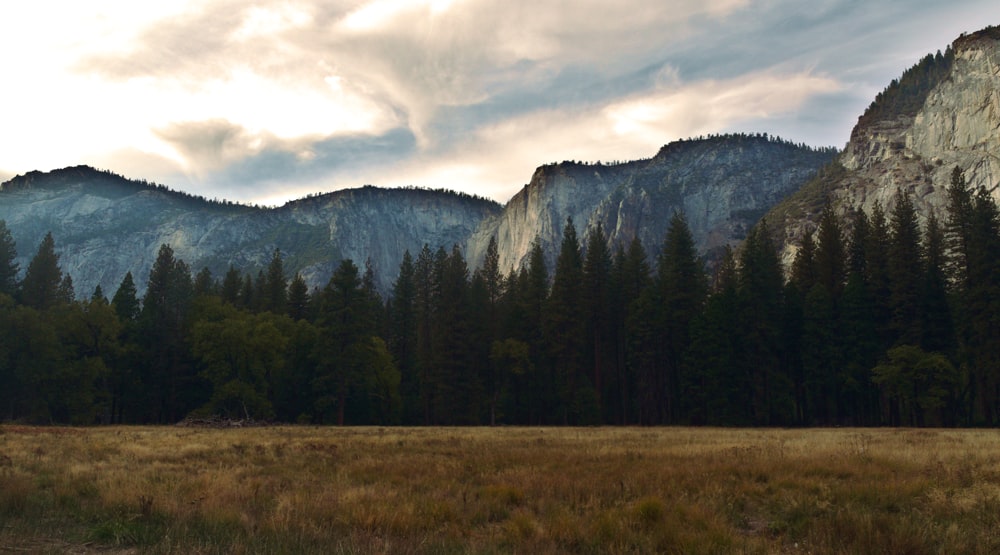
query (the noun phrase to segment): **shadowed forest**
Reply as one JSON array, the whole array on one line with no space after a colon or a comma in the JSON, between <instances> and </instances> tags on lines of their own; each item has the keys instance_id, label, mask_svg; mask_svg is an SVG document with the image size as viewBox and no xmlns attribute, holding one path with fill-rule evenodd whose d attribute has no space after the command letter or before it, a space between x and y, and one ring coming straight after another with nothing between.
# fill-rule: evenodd
<instances>
[{"instance_id":1,"label":"shadowed forest","mask_svg":"<svg viewBox=\"0 0 1000 555\"><path fill-rule=\"evenodd\" d=\"M22 276L10 232L0 221L0 418L10 421L71 424L172 423L188 417L222 416L227 418L324 424L481 425L848 425L964 426L1000 424L1000 212L987 190L971 191L957 167L948 192L948 213L920 220L905 193L890 206L840 217L828 206L801 244L791 269L784 272L766 221L753 228L739 252L727 252L710 276L699 258L683 215L674 215L660 249L651 253L639 242L610 246L600 226L581 239L572 221L567 221L555 268L548 268L538 243L520 271L500 269L494 240L482 267L469 269L460 248L430 247L403 257L391 292L383 299L371 269L343 259L324 288L309 290L301 276L286 276L280 251L256 274L234 267L223 276L194 271L163 244L140 299L131 273L109 299L99 288L83 301L59 265L55 237L46 236Z\"/></svg>"}]
</instances>

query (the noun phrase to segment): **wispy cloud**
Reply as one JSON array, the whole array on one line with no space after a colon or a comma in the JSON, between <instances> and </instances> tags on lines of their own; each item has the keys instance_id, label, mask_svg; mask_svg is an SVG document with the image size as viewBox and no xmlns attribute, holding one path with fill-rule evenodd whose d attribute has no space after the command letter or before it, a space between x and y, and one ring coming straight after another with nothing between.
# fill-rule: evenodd
<instances>
[{"instance_id":1,"label":"wispy cloud","mask_svg":"<svg viewBox=\"0 0 1000 555\"><path fill-rule=\"evenodd\" d=\"M0 170L18 172L87 162L209 196L274 203L309 192L362 184L443 186L507 199L541 163L564 159L620 159L650 156L666 141L693 135L734 130L763 131L818 145L844 144L852 121L880 88L924 53L940 48L960 33L998 22L1000 7L984 0L965 0L944 5L926 0L893 0L877 3L823 0L806 4L792 0L564 1L492 0L383 0L322 2L318 0L195 0L154 4L109 0L81 3L41 0L1 7L0 49L20 54L0 58L0 69L6 77L5 101L0 108Z\"/></svg>"}]
</instances>

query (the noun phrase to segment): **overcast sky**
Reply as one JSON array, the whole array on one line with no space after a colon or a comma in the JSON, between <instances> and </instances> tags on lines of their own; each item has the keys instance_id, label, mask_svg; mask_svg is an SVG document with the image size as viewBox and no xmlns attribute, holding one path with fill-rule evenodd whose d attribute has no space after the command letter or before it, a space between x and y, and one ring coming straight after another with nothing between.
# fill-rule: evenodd
<instances>
[{"instance_id":1,"label":"overcast sky","mask_svg":"<svg viewBox=\"0 0 1000 555\"><path fill-rule=\"evenodd\" d=\"M363 185L451 188L507 201L541 164L565 160L617 160L649 157L671 140L727 131L765 132L816 146L844 146L853 123L880 90L925 54L944 49L957 35L1000 23L998 0L574 0L314 0L236 1L34 0L2 3L0 39L0 177L85 163L208 197L274 205L312 193Z\"/></svg>"}]
</instances>

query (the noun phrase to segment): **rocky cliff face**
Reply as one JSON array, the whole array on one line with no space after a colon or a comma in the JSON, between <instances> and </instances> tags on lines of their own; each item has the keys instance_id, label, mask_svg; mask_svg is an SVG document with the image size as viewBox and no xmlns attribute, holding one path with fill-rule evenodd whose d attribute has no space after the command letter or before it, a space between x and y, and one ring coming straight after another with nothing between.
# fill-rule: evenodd
<instances>
[{"instance_id":1,"label":"rocky cliff face","mask_svg":"<svg viewBox=\"0 0 1000 555\"><path fill-rule=\"evenodd\" d=\"M78 296L88 296L98 284L110 296L130 271L142 291L161 244L167 244L196 272L205 267L220 278L231 265L254 275L266 266L276 248L282 250L287 273L300 272L312 288L324 285L341 259L351 258L360 266L370 260L383 292L389 292L405 250L415 255L426 242L431 248L463 246L471 269L481 263L491 236L498 237L502 269L519 268L536 237L542 242L553 270L566 217L572 217L582 240L600 221L611 245L625 244L637 235L653 256L675 211L686 213L698 247L705 251L739 241L764 210L798 187L835 154L832 150L815 150L760 136L728 136L671 143L651 159L612 165L565 163L539 167L529 184L505 206L481 199L438 191L366 187L298 200L279 208L265 209L208 201L86 167L69 168L44 174L36 171L5 183L0 191L0 218L6 221L17 243L22 269L26 267L46 232L53 234L63 270L72 275Z\"/></svg>"},{"instance_id":2,"label":"rocky cliff face","mask_svg":"<svg viewBox=\"0 0 1000 555\"><path fill-rule=\"evenodd\" d=\"M972 188L983 186L999 199L1000 167L1000 30L991 28L957 39L946 54L947 71L933 82L915 109L869 109L884 114L878 117L863 116L853 131L849 143L837 161L841 167L829 172L826 178L813 182L773 212L769 221L777 222L783 244L783 260L790 264L803 233L813 227L816 216L827 199L841 215L857 209L868 211L877 203L890 210L899 189L910 193L919 215L924 218L934 211L940 219L946 217L946 192L953 168L960 167ZM922 70L919 64L903 76L903 80Z\"/></svg>"},{"instance_id":3,"label":"rocky cliff face","mask_svg":"<svg viewBox=\"0 0 1000 555\"><path fill-rule=\"evenodd\" d=\"M784 197L799 188L837 153L831 149L812 149L763 136L738 135L675 142L666 146L651 159L615 165L591 165L566 162L539 168L528 185L508 202L502 214L485 221L469 242L469 262L478 264L482 259L490 237L497 236L502 268L517 268L526 260L533 240L538 237L548 257L549 271L553 270L566 220L571 217L582 241L600 222L611 246L626 245L637 235L653 258L658 251L674 212L684 212L699 251L710 255L718 248L738 243L762 214Z\"/></svg>"},{"instance_id":4,"label":"rocky cliff face","mask_svg":"<svg viewBox=\"0 0 1000 555\"><path fill-rule=\"evenodd\" d=\"M287 273L301 272L311 287L324 285L341 259L350 257L361 267L369 257L384 291L390 287L405 248L415 252L426 242L433 245L463 244L485 217L501 212L498 203L439 191L365 188L342 191L296 201L274 210L210 202L82 166L46 173L33 172L5 183L0 191L0 219L5 220L17 244L21 269L26 268L46 232L53 232L62 269L72 276L78 296L88 296L98 284L110 297L126 273L131 272L142 290L161 244L168 244L195 272L206 266L219 278L232 266L254 274L269 263L275 248L282 249Z\"/></svg>"}]
</instances>

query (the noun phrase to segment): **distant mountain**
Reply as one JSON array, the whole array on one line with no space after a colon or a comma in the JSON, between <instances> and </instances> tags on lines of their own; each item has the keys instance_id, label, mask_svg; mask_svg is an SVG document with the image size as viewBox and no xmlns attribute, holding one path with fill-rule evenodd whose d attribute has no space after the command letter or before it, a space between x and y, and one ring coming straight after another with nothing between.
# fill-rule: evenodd
<instances>
[{"instance_id":1,"label":"distant mountain","mask_svg":"<svg viewBox=\"0 0 1000 555\"><path fill-rule=\"evenodd\" d=\"M746 232L768 209L799 188L838 154L833 148L815 149L762 135L724 135L669 143L650 159L610 165L567 162L543 166L537 169L530 183L510 200L501 213L484 221L469 244L468 257L474 263L481 261L490 237L497 236L502 268L518 267L525 261L536 235L547 253L550 272L553 268L566 218L572 218L582 241L600 222L611 246L626 245L637 235L653 259L659 249L672 215L677 211L685 214L697 247L708 256L725 245L737 245L744 237Z\"/></svg>"},{"instance_id":2,"label":"distant mountain","mask_svg":"<svg viewBox=\"0 0 1000 555\"><path fill-rule=\"evenodd\" d=\"M286 271L301 273L313 288L324 285L341 259L350 258L360 265L370 260L384 292L390 289L405 250L415 255L425 243L434 248L464 247L471 268L480 264L491 236L497 236L504 270L520 266L536 236L545 248L552 266L567 216L574 219L582 238L601 221L611 246L630 241L636 234L651 252L658 249L674 211L686 213L697 244L704 252L739 241L760 215L811 177L837 153L832 149L814 149L759 135L730 135L670 143L651 159L608 165L567 162L539 167L529 184L503 207L485 199L443 191L365 187L296 200L278 208L261 208L204 199L84 166L19 176L0 186L0 218L6 221L17 243L22 268L26 267L46 232L52 232L63 270L72 275L78 296L89 295L98 284L109 294L114 293L125 273L131 271L141 291L160 245L167 244L196 272L205 266L220 278L231 265L252 275L264 268L277 248L284 254Z\"/></svg>"},{"instance_id":3,"label":"distant mountain","mask_svg":"<svg viewBox=\"0 0 1000 555\"><path fill-rule=\"evenodd\" d=\"M984 187L1000 200L1000 34L1000 27L989 27L981 31L959 37L945 52L927 56L887 87L860 118L843 153L815 179L768 213L768 222L777 230L783 249L783 260L790 265L804 232L814 228L820 211L827 202L843 217L861 209L869 212L877 202L887 211L893 206L897 191L905 191L910 194L919 217L924 220L933 212L941 219L946 218L946 192L953 168L958 167L972 188Z\"/></svg>"},{"instance_id":4,"label":"distant mountain","mask_svg":"<svg viewBox=\"0 0 1000 555\"><path fill-rule=\"evenodd\" d=\"M289 272L301 272L311 286L323 286L341 259L350 257L362 266L369 257L384 289L390 286L404 250L418 251L425 242L434 245L463 244L485 217L500 213L501 205L484 199L442 191L366 187L320 195L291 202L279 208L265 209L207 200L84 166L19 176L0 186L0 218L6 221L17 244L21 269L26 268L46 232L52 232L62 268L72 276L78 296L89 295L99 284L110 296L130 270L142 291L160 245L167 244L196 271L206 266L220 279L230 265L253 275L266 266L276 248L282 251Z\"/></svg>"}]
</instances>

